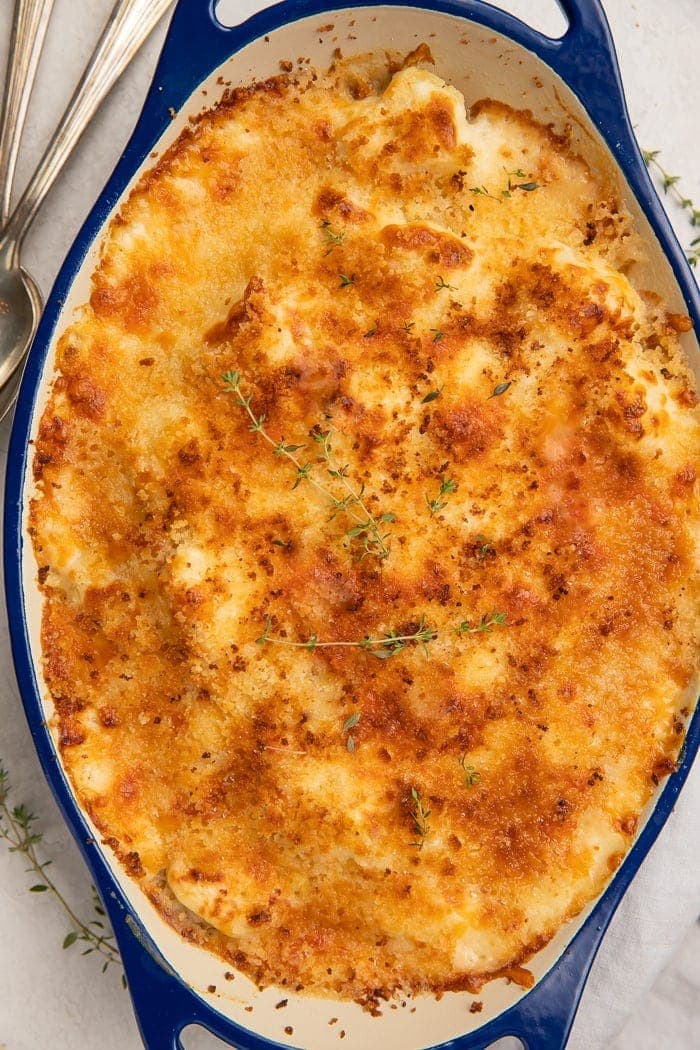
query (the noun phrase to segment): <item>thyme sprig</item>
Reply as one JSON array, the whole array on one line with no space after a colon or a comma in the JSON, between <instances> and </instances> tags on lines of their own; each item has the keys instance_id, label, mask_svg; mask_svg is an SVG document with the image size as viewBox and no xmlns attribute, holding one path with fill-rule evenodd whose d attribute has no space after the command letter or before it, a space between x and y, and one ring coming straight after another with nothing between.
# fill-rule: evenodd
<instances>
[{"instance_id":1,"label":"thyme sprig","mask_svg":"<svg viewBox=\"0 0 700 1050\"><path fill-rule=\"evenodd\" d=\"M447 505L447 501L443 497L456 491L458 486L454 479L443 477L440 486L438 496L431 500L426 493L425 499L431 516L443 509Z\"/></svg>"},{"instance_id":2,"label":"thyme sprig","mask_svg":"<svg viewBox=\"0 0 700 1050\"><path fill-rule=\"evenodd\" d=\"M235 396L237 404L244 409L250 421L250 431L261 435L276 455L287 459L294 465L296 473L292 489L307 481L330 502L330 521L342 513L348 514L356 523L344 533L349 540L360 540L363 551L362 558L369 555L382 559L388 557L390 533L383 527L395 520L394 513L385 513L376 518L370 512L364 499L365 487L362 483L357 491L349 482L349 466L338 466L334 456L331 441L331 431L315 430L311 435L315 443L319 445L319 461L326 464L327 474L342 485L346 495L340 498L313 474L314 460L303 461L295 454L307 448L304 444L287 443L284 438L277 442L265 428L266 419L264 415L257 416L252 407L252 395L244 396L241 385L241 373L234 370L223 374L224 391Z\"/></svg>"},{"instance_id":3,"label":"thyme sprig","mask_svg":"<svg viewBox=\"0 0 700 1050\"><path fill-rule=\"evenodd\" d=\"M411 797L413 804L411 814L414 824L414 833L417 839L410 844L421 852L430 830L429 819L432 812L425 808L425 804L416 788L412 786L411 791Z\"/></svg>"},{"instance_id":4,"label":"thyme sprig","mask_svg":"<svg viewBox=\"0 0 700 1050\"><path fill-rule=\"evenodd\" d=\"M342 231L338 232L333 231L330 221L325 219L321 222L320 227L327 243L327 248L324 254L327 256L331 254L335 248L340 246L344 243L345 235Z\"/></svg>"},{"instance_id":5,"label":"thyme sprig","mask_svg":"<svg viewBox=\"0 0 700 1050\"><path fill-rule=\"evenodd\" d=\"M377 518L373 517L363 499L365 488L363 483L356 492L348 480L349 465L338 466L334 457L331 441L331 432L318 430L312 433L313 440L320 446L320 457L326 465L328 474L342 485L346 493L345 497L339 500L332 495L331 521L340 513L349 511L360 512L358 523L351 527L346 534L350 540L361 539L365 554L383 559L389 555L388 541L391 534L382 530L382 526L395 522L395 515L390 512L384 513Z\"/></svg>"},{"instance_id":6,"label":"thyme sprig","mask_svg":"<svg viewBox=\"0 0 700 1050\"><path fill-rule=\"evenodd\" d=\"M490 193L484 185L479 186L470 187L469 192L476 196L483 196L492 199L499 203L503 203L500 198Z\"/></svg>"},{"instance_id":7,"label":"thyme sprig","mask_svg":"<svg viewBox=\"0 0 700 1050\"><path fill-rule=\"evenodd\" d=\"M526 192L531 192L541 188L539 184L533 181L517 182L513 182L513 179L527 179L525 172L519 169L507 173L507 185L505 189L501 190L499 195L493 194L483 185L471 187L469 192L476 196L483 196L501 203L506 199L510 198L514 190L520 190Z\"/></svg>"},{"instance_id":8,"label":"thyme sprig","mask_svg":"<svg viewBox=\"0 0 700 1050\"><path fill-rule=\"evenodd\" d=\"M669 174L658 160L660 150L642 150L643 157L647 168L654 168L661 177L661 182L664 194L673 196L682 209L688 213L690 225L695 228L700 227L700 210L691 199L685 196L678 187L680 176ZM700 235L692 239L689 247L686 251L686 256L691 266L697 267L700 262Z\"/></svg>"},{"instance_id":9,"label":"thyme sprig","mask_svg":"<svg viewBox=\"0 0 700 1050\"><path fill-rule=\"evenodd\" d=\"M464 773L464 786L470 788L479 783L481 776L474 766L466 762L467 755L466 753L459 759L459 763Z\"/></svg>"},{"instance_id":10,"label":"thyme sprig","mask_svg":"<svg viewBox=\"0 0 700 1050\"><path fill-rule=\"evenodd\" d=\"M256 640L256 644L263 645L269 643L313 652L323 648L357 648L381 659L387 659L396 655L408 647L421 646L428 656L428 645L439 637L451 634L459 636L487 633L492 633L495 626L507 626L506 613L495 611L483 615L479 621L465 620L456 625L439 628L426 623L422 614L415 630L401 633L392 630L378 636L367 635L360 639L352 640L321 640L314 634L303 640L289 639L280 635L272 634L272 616L267 617L264 631Z\"/></svg>"},{"instance_id":11,"label":"thyme sprig","mask_svg":"<svg viewBox=\"0 0 700 1050\"><path fill-rule=\"evenodd\" d=\"M483 534L478 534L476 537L476 543L478 546L476 552L476 556L479 561L483 561L487 556L490 553L495 551L493 544L491 544Z\"/></svg>"},{"instance_id":12,"label":"thyme sprig","mask_svg":"<svg viewBox=\"0 0 700 1050\"><path fill-rule=\"evenodd\" d=\"M27 871L40 880L29 887L29 893L50 893L58 903L69 921L71 928L63 940L62 946L65 950L77 943L85 945L82 955L97 953L102 957L102 973L112 965L121 966L121 959L112 933L107 924L106 916L95 887L92 887L93 909L96 917L86 922L82 921L73 910L46 870L51 864L51 860L40 860L37 850L44 836L36 830L36 816L23 804L12 806L9 801L10 788L9 775L0 763L0 837L6 841L10 852L20 854L28 864ZM124 975L121 982L126 986Z\"/></svg>"},{"instance_id":13,"label":"thyme sprig","mask_svg":"<svg viewBox=\"0 0 700 1050\"><path fill-rule=\"evenodd\" d=\"M465 634L492 633L494 626L507 626L506 617L506 612L498 612L494 610L491 614L484 614L481 619L477 624L472 624L468 621L464 621L458 629L458 633Z\"/></svg>"},{"instance_id":14,"label":"thyme sprig","mask_svg":"<svg viewBox=\"0 0 700 1050\"><path fill-rule=\"evenodd\" d=\"M456 287L445 282L445 281L442 275L440 275L437 280L435 284L435 291L446 290L456 290Z\"/></svg>"}]
</instances>

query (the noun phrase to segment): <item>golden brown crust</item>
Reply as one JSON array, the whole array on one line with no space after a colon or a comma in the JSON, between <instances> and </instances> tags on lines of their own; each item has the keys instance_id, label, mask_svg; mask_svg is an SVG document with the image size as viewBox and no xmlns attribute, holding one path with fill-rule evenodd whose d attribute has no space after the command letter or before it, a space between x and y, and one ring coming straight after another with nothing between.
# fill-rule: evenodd
<instances>
[{"instance_id":1,"label":"golden brown crust","mask_svg":"<svg viewBox=\"0 0 700 1050\"><path fill-rule=\"evenodd\" d=\"M63 759L83 804L127 869L186 938L215 950L258 981L373 1002L398 990L473 990L498 973L528 984L522 964L604 885L633 839L642 808L677 756L695 664L697 411L693 385L677 343L688 322L638 294L620 271L638 251L623 207L552 131L501 104L481 104L467 121L458 95L435 77L410 67L378 94L337 70L329 79L281 77L234 93L187 131L136 188L113 222L87 305L59 342L57 378L37 435L31 528L45 597L42 643ZM388 558L365 555L347 509L330 516L327 499L271 448L219 377L233 368L272 440L307 446L297 454L338 498L346 492L317 457L322 430L372 516L391 514ZM302 649L257 641L267 622L278 640L339 642L437 628L426 653L411 643L388 660L355 646ZM495 612L506 614L490 633L453 633ZM457 486L437 499L445 478Z\"/></svg>"}]
</instances>

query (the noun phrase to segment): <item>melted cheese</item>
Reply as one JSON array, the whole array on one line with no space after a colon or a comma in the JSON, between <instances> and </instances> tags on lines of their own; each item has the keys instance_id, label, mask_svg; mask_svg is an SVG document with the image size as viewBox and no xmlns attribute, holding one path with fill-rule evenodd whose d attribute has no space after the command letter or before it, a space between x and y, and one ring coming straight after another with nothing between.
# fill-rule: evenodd
<instances>
[{"instance_id":1,"label":"melted cheese","mask_svg":"<svg viewBox=\"0 0 700 1050\"><path fill-rule=\"evenodd\" d=\"M604 886L631 842L642 807L677 755L694 664L698 506L692 502L698 435L696 399L676 333L684 324L649 305L622 271L639 250L621 204L588 166L528 115L488 101L466 112L462 96L430 72L408 67L374 85L338 68L323 79L286 77L236 93L190 128L135 189L110 227L89 302L60 340L55 382L36 445L32 531L45 594L42 644L64 761L79 796L110 844L175 925L256 979L366 1001L395 992L471 988L525 960ZM257 641L267 624L276 640L344 642L435 627L439 636L383 659L355 645L308 648ZM319 490L257 432L220 377L233 368L273 443L292 442ZM330 514L327 487L339 501L349 493L318 458L318 429L329 430L334 459L365 504ZM368 556L349 531L366 514L387 515L388 557ZM491 632L456 634L496 612L506 616ZM455 483L431 515L443 478Z\"/></svg>"}]
</instances>

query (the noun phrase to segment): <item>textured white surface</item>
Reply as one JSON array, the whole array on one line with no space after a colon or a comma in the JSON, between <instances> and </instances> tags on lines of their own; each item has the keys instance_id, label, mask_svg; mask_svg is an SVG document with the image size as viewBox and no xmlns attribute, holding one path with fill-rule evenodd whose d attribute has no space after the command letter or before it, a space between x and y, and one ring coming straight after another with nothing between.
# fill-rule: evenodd
<instances>
[{"instance_id":1,"label":"textured white surface","mask_svg":"<svg viewBox=\"0 0 700 1050\"><path fill-rule=\"evenodd\" d=\"M624 901L604 943L587 988L570 1043L570 1050L689 1050L697 1046L700 1023L700 932L695 921L700 901L700 779L696 772L662 835ZM126 994L115 970L102 976L94 957L81 958L76 947L63 954L60 944L68 928L50 896L28 895L23 863L0 844L0 1050L137 1050L141 1045ZM682 174L684 192L700 202L700 168L696 134L700 104L700 80L696 74L700 27L699 0L605 0L618 48L630 109L642 146L662 149L662 159L670 171ZM126 143L155 64L163 33L162 26L137 58L98 115L41 212L26 243L23 261L46 293L79 226ZM39 814L45 837L44 855L54 857L53 875L72 904L89 918L89 878L41 775L21 709L10 662L4 606L0 610L0 757L11 772L16 801L24 801ZM35 164L111 7L111 0L56 0L19 166L18 183L22 184ZM562 23L553 0L502 0L501 5L541 28L556 33ZM12 2L0 3L0 70L8 47ZM225 0L228 12L251 12L264 6L263 0ZM187 1050L205 1050L222 1044L198 1033L186 1036ZM684 244L693 236L685 216L672 208L672 219ZM9 427L0 424L0 468L4 472Z\"/></svg>"}]
</instances>

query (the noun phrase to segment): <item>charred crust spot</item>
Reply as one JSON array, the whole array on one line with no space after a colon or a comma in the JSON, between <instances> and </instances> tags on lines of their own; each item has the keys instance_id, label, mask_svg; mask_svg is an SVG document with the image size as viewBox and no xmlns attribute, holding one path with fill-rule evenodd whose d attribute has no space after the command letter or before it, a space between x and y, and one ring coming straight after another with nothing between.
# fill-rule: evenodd
<instances>
[{"instance_id":1,"label":"charred crust spot","mask_svg":"<svg viewBox=\"0 0 700 1050\"><path fill-rule=\"evenodd\" d=\"M124 859L124 865L129 875L133 877L139 877L144 874L144 870L139 853L136 851L132 851L127 853Z\"/></svg>"},{"instance_id":2,"label":"charred crust spot","mask_svg":"<svg viewBox=\"0 0 700 1050\"><path fill-rule=\"evenodd\" d=\"M74 747L83 744L87 737L83 729L69 723L62 724L59 740L61 747Z\"/></svg>"},{"instance_id":3,"label":"charred crust spot","mask_svg":"<svg viewBox=\"0 0 700 1050\"><path fill-rule=\"evenodd\" d=\"M272 915L270 911L266 909L262 909L248 914L247 919L248 924L254 927L265 925L271 922L272 918Z\"/></svg>"},{"instance_id":4,"label":"charred crust spot","mask_svg":"<svg viewBox=\"0 0 700 1050\"><path fill-rule=\"evenodd\" d=\"M99 717L101 725L107 728L116 728L120 723L120 717L118 712L114 706L108 705L109 706L104 706L99 709Z\"/></svg>"},{"instance_id":5,"label":"charred crust spot","mask_svg":"<svg viewBox=\"0 0 700 1050\"><path fill-rule=\"evenodd\" d=\"M426 260L447 270L468 265L473 257L473 251L458 238L420 223L413 223L407 226L387 225L381 232L382 240L390 250L412 251L423 255Z\"/></svg>"},{"instance_id":6,"label":"charred crust spot","mask_svg":"<svg viewBox=\"0 0 700 1050\"><path fill-rule=\"evenodd\" d=\"M371 218L371 214L356 204L343 192L329 186L320 190L316 198L313 209L314 213L323 218L334 215L346 222L353 224L360 224L365 223Z\"/></svg>"},{"instance_id":7,"label":"charred crust spot","mask_svg":"<svg viewBox=\"0 0 700 1050\"><path fill-rule=\"evenodd\" d=\"M209 329L205 336L206 342L211 346L217 346L234 338L245 324L249 324L260 316L260 304L264 291L263 281L258 276L253 276L247 284L243 298L234 304L230 309L225 320Z\"/></svg>"},{"instance_id":8,"label":"charred crust spot","mask_svg":"<svg viewBox=\"0 0 700 1050\"><path fill-rule=\"evenodd\" d=\"M107 399L106 393L101 386L88 376L74 376L67 381L66 394L69 401L85 416L94 422L98 422L104 416Z\"/></svg>"}]
</instances>

